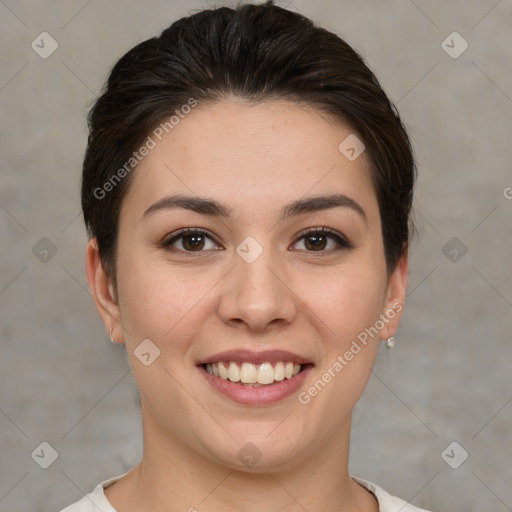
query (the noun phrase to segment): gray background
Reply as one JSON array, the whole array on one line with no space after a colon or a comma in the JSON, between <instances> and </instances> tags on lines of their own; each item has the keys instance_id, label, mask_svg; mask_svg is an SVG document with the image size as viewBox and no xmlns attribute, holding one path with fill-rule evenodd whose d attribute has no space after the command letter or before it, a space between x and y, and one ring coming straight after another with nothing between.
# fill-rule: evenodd
<instances>
[{"instance_id":1,"label":"gray background","mask_svg":"<svg viewBox=\"0 0 512 512\"><path fill-rule=\"evenodd\" d=\"M437 511L512 511L512 389L510 376L512 317L512 199L512 152L512 2L489 0L454 1L416 0L314 1L295 0L290 6L340 34L362 52L401 113L415 144L419 171L416 205L417 237L412 246L409 293L404 319L392 352L383 347L369 385L355 412L351 471L420 506ZM141 429L135 389L122 348L110 344L88 293L84 272L85 235L79 205L80 166L86 140L85 111L101 88L113 63L134 44L157 33L179 16L208 4L204 1L117 1L83 0L43 2L0 0L0 110L1 114L0 257L1 356L0 361L0 511L56 511L81 497L103 479L116 476L139 461ZM42 59L30 46L42 31L48 31L60 46L48 59ZM58 459L45 471L30 456L43 440L57 449ZM455 30L469 43L469 48L455 60L440 45ZM453 470L440 455L454 441L458 443L445 459L456 465L466 450L470 458ZM51 247L45 237L58 249L52 257ZM460 50L460 42L447 43Z\"/></svg>"}]
</instances>

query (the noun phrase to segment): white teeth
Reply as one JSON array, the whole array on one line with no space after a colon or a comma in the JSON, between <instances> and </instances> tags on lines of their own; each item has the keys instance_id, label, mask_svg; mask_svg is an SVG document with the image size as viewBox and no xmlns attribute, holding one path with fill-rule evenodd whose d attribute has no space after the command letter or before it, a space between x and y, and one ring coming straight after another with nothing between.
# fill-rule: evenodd
<instances>
[{"instance_id":1,"label":"white teeth","mask_svg":"<svg viewBox=\"0 0 512 512\"><path fill-rule=\"evenodd\" d=\"M285 376L284 369L284 365L282 362L278 362L275 366L274 371L274 378L276 381L280 381L284 380Z\"/></svg>"},{"instance_id":2,"label":"white teeth","mask_svg":"<svg viewBox=\"0 0 512 512\"><path fill-rule=\"evenodd\" d=\"M290 362L277 362L274 367L270 362L265 362L259 365L255 365L244 361L240 366L237 362L229 362L207 363L205 366L207 372L224 380L229 380L236 383L240 382L244 384L265 385L271 384L275 381L279 382L291 378L299 373L301 369L301 365Z\"/></svg>"},{"instance_id":3,"label":"white teeth","mask_svg":"<svg viewBox=\"0 0 512 512\"><path fill-rule=\"evenodd\" d=\"M289 362L285 364L285 377L288 379L292 378L293 374L294 367L293 363Z\"/></svg>"},{"instance_id":4,"label":"white teeth","mask_svg":"<svg viewBox=\"0 0 512 512\"><path fill-rule=\"evenodd\" d=\"M214 366L218 366L219 371L219 375L223 380L227 380L228 378L228 370L224 364L223 362L219 362L218 365L214 365Z\"/></svg>"},{"instance_id":5,"label":"white teeth","mask_svg":"<svg viewBox=\"0 0 512 512\"><path fill-rule=\"evenodd\" d=\"M237 364L233 362L231 362L229 366L228 373L228 377L230 381L235 382L239 382L240 380L240 370Z\"/></svg>"},{"instance_id":6,"label":"white teeth","mask_svg":"<svg viewBox=\"0 0 512 512\"><path fill-rule=\"evenodd\" d=\"M240 374L240 380L244 383L255 383L257 380L257 370L254 364L244 362L241 367Z\"/></svg>"},{"instance_id":7,"label":"white teeth","mask_svg":"<svg viewBox=\"0 0 512 512\"><path fill-rule=\"evenodd\" d=\"M274 380L274 370L271 364L267 362L260 365L258 369L257 376L257 382L260 384L271 384Z\"/></svg>"}]
</instances>

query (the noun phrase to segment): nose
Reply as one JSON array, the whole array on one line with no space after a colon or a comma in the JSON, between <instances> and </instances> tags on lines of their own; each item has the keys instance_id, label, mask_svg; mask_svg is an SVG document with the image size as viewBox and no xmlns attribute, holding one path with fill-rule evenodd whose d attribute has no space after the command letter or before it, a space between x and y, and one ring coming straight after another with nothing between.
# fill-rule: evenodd
<instances>
[{"instance_id":1,"label":"nose","mask_svg":"<svg viewBox=\"0 0 512 512\"><path fill-rule=\"evenodd\" d=\"M221 296L218 313L223 322L234 327L245 327L255 332L263 332L267 330L292 323L297 313L296 298L293 292L286 283L286 278L276 260L272 258L269 251L264 251L253 263L248 263L237 254L233 255L233 268L222 282Z\"/></svg>"}]
</instances>

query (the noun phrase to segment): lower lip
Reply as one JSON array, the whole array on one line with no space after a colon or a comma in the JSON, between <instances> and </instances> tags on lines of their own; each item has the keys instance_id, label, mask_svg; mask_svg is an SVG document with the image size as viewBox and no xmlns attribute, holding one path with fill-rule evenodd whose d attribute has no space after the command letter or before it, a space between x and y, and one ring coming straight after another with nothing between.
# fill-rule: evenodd
<instances>
[{"instance_id":1,"label":"lower lip","mask_svg":"<svg viewBox=\"0 0 512 512\"><path fill-rule=\"evenodd\" d=\"M259 387L250 387L231 382L215 376L207 372L201 364L198 369L215 390L234 401L240 404L258 406L269 405L284 399L298 391L312 367L312 365L308 365L299 373L293 377L273 384Z\"/></svg>"}]
</instances>

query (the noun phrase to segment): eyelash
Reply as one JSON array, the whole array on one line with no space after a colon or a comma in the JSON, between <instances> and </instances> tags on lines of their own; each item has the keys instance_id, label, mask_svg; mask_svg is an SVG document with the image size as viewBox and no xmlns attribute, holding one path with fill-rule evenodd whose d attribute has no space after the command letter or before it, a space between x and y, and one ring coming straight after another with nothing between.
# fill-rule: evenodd
<instances>
[{"instance_id":1,"label":"eyelash","mask_svg":"<svg viewBox=\"0 0 512 512\"><path fill-rule=\"evenodd\" d=\"M338 244L338 248L333 250L311 251L304 251L313 254L327 254L343 250L355 248L343 235L329 228L322 226L324 227L309 228L298 235L292 245L294 245L302 239L308 236L308 235L321 233L326 235ZM190 256L194 256L198 253L207 252L203 250L197 251L185 251L187 250L173 248L172 244L179 240L188 234L199 234L203 235L218 245L221 245L216 239L205 230L198 228L184 228L162 242L161 246L166 249L173 252L179 252Z\"/></svg>"},{"instance_id":2,"label":"eyelash","mask_svg":"<svg viewBox=\"0 0 512 512\"><path fill-rule=\"evenodd\" d=\"M313 228L309 228L301 233L298 237L293 244L295 244L301 239L306 237L311 234L319 234L317 233L325 234L329 238L333 239L337 243L339 247L337 249L328 251L317 251L323 253L328 253L345 249L350 249L355 248L344 236L337 232L329 228L323 226L321 227ZM316 251L306 251L311 253L315 253Z\"/></svg>"}]
</instances>

